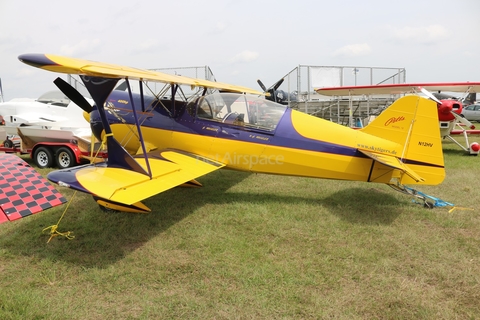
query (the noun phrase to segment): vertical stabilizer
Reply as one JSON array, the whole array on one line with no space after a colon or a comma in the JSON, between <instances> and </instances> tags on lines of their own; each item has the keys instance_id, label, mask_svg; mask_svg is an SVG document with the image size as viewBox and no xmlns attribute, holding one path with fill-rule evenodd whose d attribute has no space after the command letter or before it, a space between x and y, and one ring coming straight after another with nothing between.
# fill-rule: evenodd
<instances>
[{"instance_id":1,"label":"vertical stabilizer","mask_svg":"<svg viewBox=\"0 0 480 320\"><path fill-rule=\"evenodd\" d=\"M476 101L476 94L475 92L473 93L469 93L463 100L463 102L465 106L468 105L474 104Z\"/></svg>"},{"instance_id":2,"label":"vertical stabilizer","mask_svg":"<svg viewBox=\"0 0 480 320\"><path fill-rule=\"evenodd\" d=\"M397 100L366 127L361 130L362 132L395 142L402 146L402 152L396 156L399 160L424 179L424 184L432 185L441 183L445 176L442 144L436 103L428 99L418 96L411 95L403 97ZM409 176L404 175L401 182L403 184L416 183Z\"/></svg>"}]
</instances>

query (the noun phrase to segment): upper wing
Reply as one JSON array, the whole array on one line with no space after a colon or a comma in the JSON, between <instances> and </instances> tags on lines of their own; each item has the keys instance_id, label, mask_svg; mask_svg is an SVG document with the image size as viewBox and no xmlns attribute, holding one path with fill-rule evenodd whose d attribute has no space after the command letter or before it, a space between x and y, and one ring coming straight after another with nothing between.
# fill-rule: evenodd
<instances>
[{"instance_id":1,"label":"upper wing","mask_svg":"<svg viewBox=\"0 0 480 320\"><path fill-rule=\"evenodd\" d=\"M265 93L250 88L211 81L168 74L151 70L139 69L117 65L91 61L48 54L24 54L19 56L19 60L29 65L54 72L71 74L75 74L107 78L127 78L132 79L154 81L166 83L172 83L210 88L235 92L242 92L261 95Z\"/></svg>"},{"instance_id":2,"label":"upper wing","mask_svg":"<svg viewBox=\"0 0 480 320\"><path fill-rule=\"evenodd\" d=\"M400 84L386 84L380 85L360 86L328 87L315 89L316 92L322 95L331 96L367 95L372 94L400 94L418 92L421 87L429 91L462 92L469 92L471 93L480 92L480 82L461 82L457 83L422 83Z\"/></svg>"},{"instance_id":3,"label":"upper wing","mask_svg":"<svg viewBox=\"0 0 480 320\"><path fill-rule=\"evenodd\" d=\"M66 199L45 179L24 161L20 158L11 154L0 153L0 223L16 220L66 202Z\"/></svg>"},{"instance_id":4,"label":"upper wing","mask_svg":"<svg viewBox=\"0 0 480 320\"><path fill-rule=\"evenodd\" d=\"M152 173L151 178L147 175L123 168L107 167L103 165L90 165L50 172L48 179L56 183L95 195L97 197L123 204L130 205L206 174L221 168L224 164L196 155L184 152L169 150L147 153L149 165ZM146 161L143 155L135 160L147 171Z\"/></svg>"}]
</instances>

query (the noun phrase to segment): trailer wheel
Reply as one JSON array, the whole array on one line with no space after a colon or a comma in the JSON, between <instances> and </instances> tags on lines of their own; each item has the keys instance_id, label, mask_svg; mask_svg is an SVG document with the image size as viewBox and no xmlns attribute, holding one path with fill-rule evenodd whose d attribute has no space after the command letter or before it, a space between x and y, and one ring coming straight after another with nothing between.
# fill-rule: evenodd
<instances>
[{"instance_id":1,"label":"trailer wheel","mask_svg":"<svg viewBox=\"0 0 480 320\"><path fill-rule=\"evenodd\" d=\"M13 148L14 144L13 143L10 139L6 139L3 143L4 147L7 148Z\"/></svg>"},{"instance_id":2,"label":"trailer wheel","mask_svg":"<svg viewBox=\"0 0 480 320\"><path fill-rule=\"evenodd\" d=\"M75 165L76 163L73 153L69 148L65 147L60 147L57 151L55 159L56 160L56 164L58 168L63 169L71 167Z\"/></svg>"},{"instance_id":3,"label":"trailer wheel","mask_svg":"<svg viewBox=\"0 0 480 320\"><path fill-rule=\"evenodd\" d=\"M40 168L47 168L52 166L53 162L53 156L51 151L47 148L43 147L39 147L39 148L35 150L33 159L36 165Z\"/></svg>"}]
</instances>

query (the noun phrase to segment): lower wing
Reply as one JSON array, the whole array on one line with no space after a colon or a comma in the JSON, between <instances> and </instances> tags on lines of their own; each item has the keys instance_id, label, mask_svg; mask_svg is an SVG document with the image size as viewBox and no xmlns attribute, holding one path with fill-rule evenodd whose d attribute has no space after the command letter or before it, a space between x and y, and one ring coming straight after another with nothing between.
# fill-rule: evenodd
<instances>
[{"instance_id":1,"label":"lower wing","mask_svg":"<svg viewBox=\"0 0 480 320\"><path fill-rule=\"evenodd\" d=\"M113 203L127 205L134 205L141 201L154 195L188 182L206 174L224 167L224 164L193 154L171 150L165 150L148 153L148 165L143 155L136 157L135 161L147 171L150 166L151 176L123 168L107 167L106 163L94 164L51 172L48 177L52 182L94 195L96 199L108 200Z\"/></svg>"},{"instance_id":2,"label":"lower wing","mask_svg":"<svg viewBox=\"0 0 480 320\"><path fill-rule=\"evenodd\" d=\"M66 202L66 199L45 179L24 161L15 155L3 153L0 153L0 223L16 220L39 212Z\"/></svg>"}]
</instances>

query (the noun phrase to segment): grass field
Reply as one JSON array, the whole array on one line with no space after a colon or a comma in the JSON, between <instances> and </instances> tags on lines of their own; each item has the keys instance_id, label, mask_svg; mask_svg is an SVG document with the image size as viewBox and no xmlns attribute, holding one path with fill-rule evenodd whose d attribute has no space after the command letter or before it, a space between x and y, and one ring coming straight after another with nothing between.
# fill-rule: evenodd
<instances>
[{"instance_id":1,"label":"grass field","mask_svg":"<svg viewBox=\"0 0 480 320\"><path fill-rule=\"evenodd\" d=\"M279 319L474 319L480 316L480 230L478 186L480 171L480 157L468 156L453 144L444 143L447 178L440 186L418 187L420 191L453 203L460 208L449 213L450 207L427 209L384 185L250 174L224 170L200 178L203 189L176 188L144 201L153 211L148 215L102 212L88 195L77 193L59 226L59 231L73 231L74 240L57 237L47 244L49 236L41 230L56 223L66 206L61 206L15 222L0 225L0 319ZM71 190L57 187L68 199L72 198Z\"/></svg>"}]
</instances>

